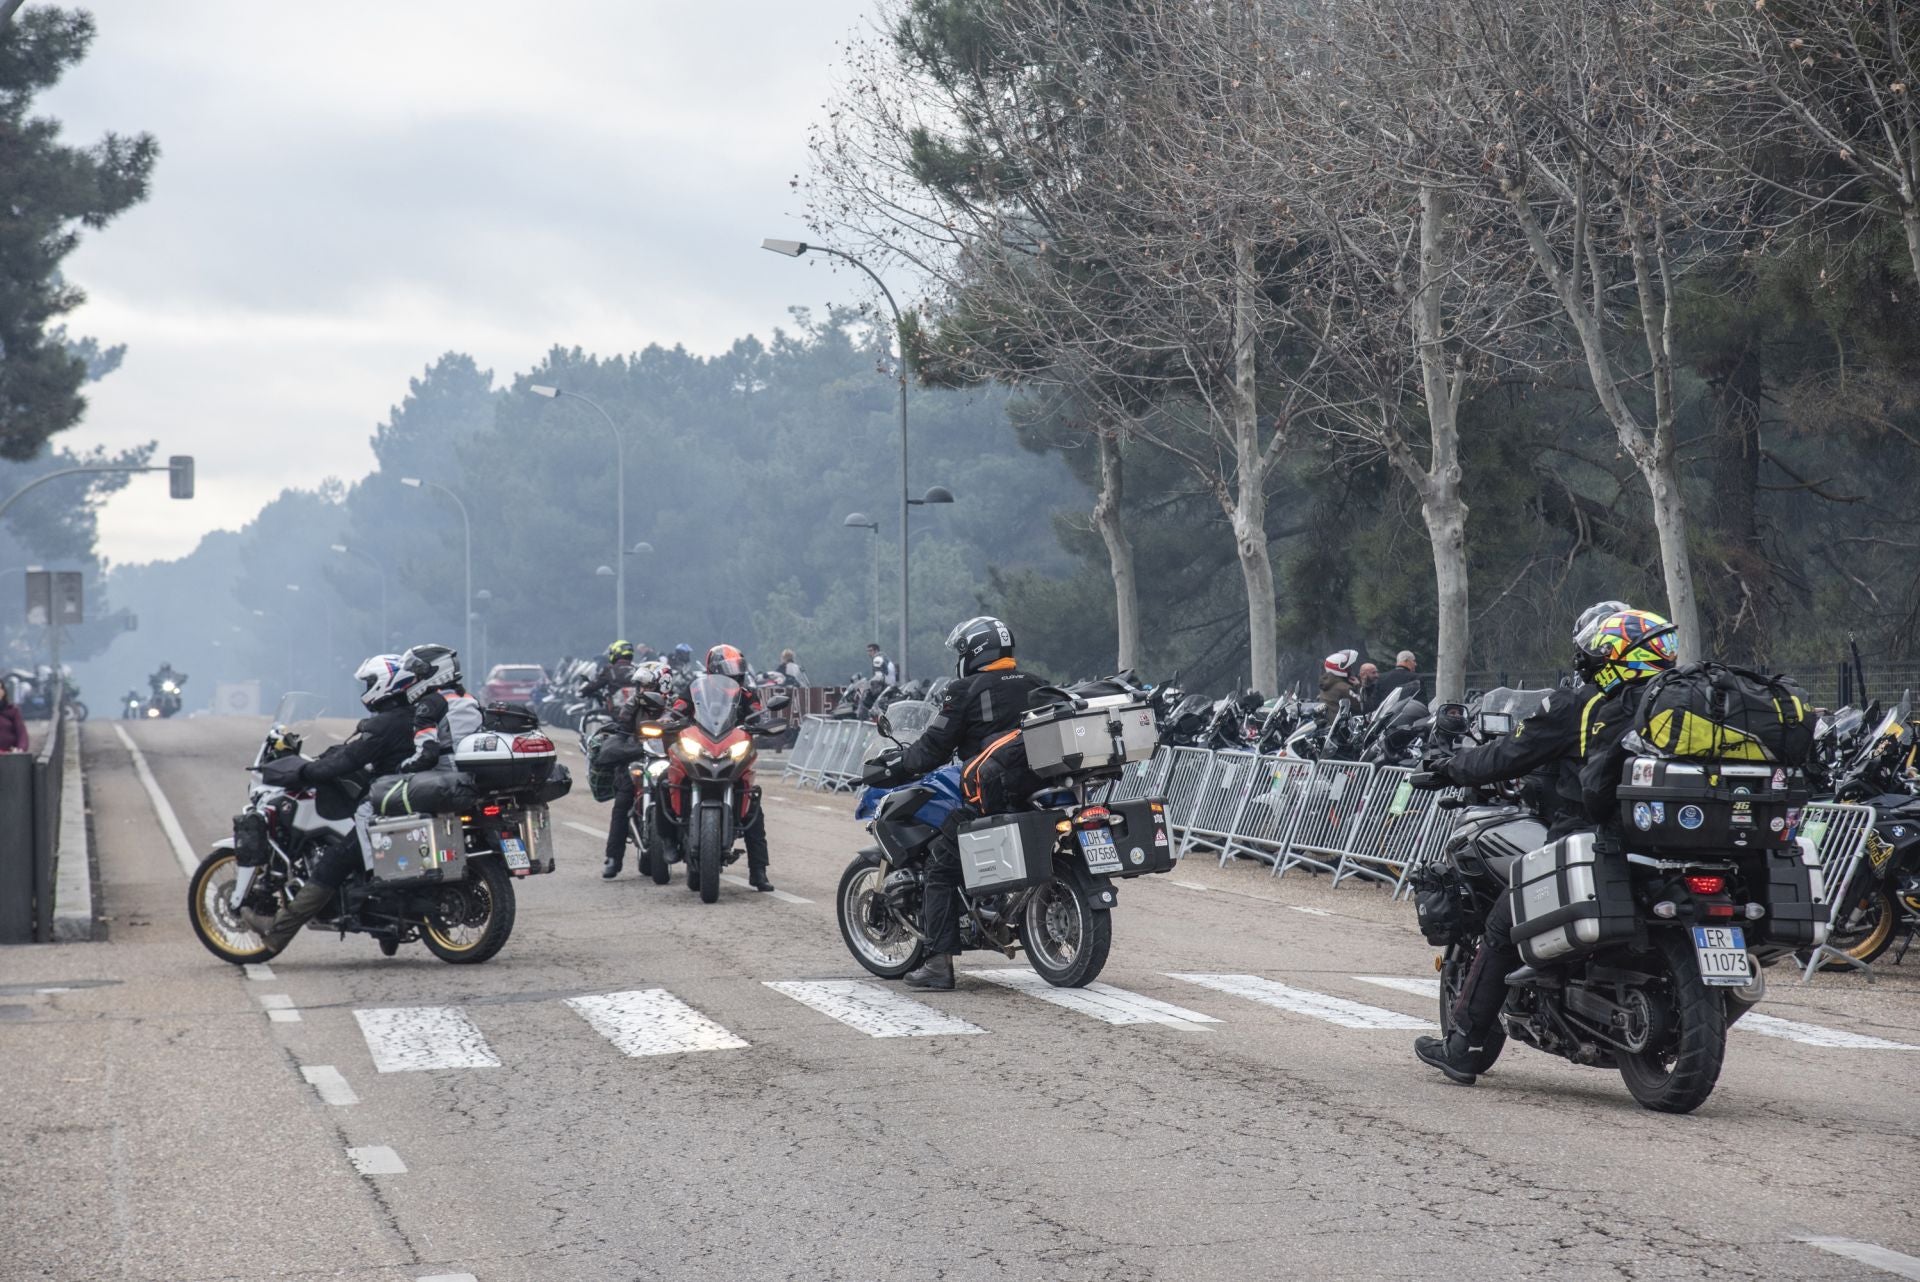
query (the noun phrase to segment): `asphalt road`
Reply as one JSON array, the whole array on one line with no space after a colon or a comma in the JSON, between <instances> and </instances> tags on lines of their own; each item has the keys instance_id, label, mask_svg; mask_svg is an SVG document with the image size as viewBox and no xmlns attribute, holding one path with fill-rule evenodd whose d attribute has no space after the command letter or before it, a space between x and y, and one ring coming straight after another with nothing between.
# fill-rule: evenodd
<instances>
[{"instance_id":1,"label":"asphalt road","mask_svg":"<svg viewBox=\"0 0 1920 1282\"><path fill-rule=\"evenodd\" d=\"M1689 1118L1642 1112L1612 1072L1576 1068L1517 1047L1473 1090L1449 1085L1410 1056L1418 1025L1433 1018L1433 953L1415 933L1410 908L1375 890L1189 860L1171 875L1125 883L1099 1000L1064 1006L1019 981L1019 961L967 955L964 970L1013 972L895 1009L844 950L831 910L838 875L862 835L846 798L769 789L776 898L733 885L710 907L680 886L598 876L603 809L581 793L558 804L560 872L520 883L516 934L492 963L449 967L416 945L387 960L369 939L306 933L263 976L247 977L201 950L185 918L185 877L113 723L84 727L89 797L110 941L0 951L0 1271L4 1279L354 1279L993 1280L1332 1278L1920 1278L1920 1224L1909 1199L1920 1120L1920 957L1873 983L1825 975L1806 988L1778 969L1764 1013L1788 1023L1736 1029L1717 1093ZM202 719L129 727L195 852L228 830L260 722Z\"/></svg>"}]
</instances>

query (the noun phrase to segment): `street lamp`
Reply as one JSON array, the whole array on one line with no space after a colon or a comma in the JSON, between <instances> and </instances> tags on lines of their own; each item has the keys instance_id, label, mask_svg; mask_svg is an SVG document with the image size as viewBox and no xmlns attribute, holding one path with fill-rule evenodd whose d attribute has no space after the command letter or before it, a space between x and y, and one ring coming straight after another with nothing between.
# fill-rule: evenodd
<instances>
[{"instance_id":1,"label":"street lamp","mask_svg":"<svg viewBox=\"0 0 1920 1282\"><path fill-rule=\"evenodd\" d=\"M357 556L375 569L379 577L381 597L380 616L380 634L375 648L382 651L389 644L388 587L387 575L384 565L370 555L339 543L329 545L331 550L340 554Z\"/></svg>"},{"instance_id":2,"label":"street lamp","mask_svg":"<svg viewBox=\"0 0 1920 1282\"><path fill-rule=\"evenodd\" d=\"M582 402L600 414L614 436L616 447L616 560L621 567L615 574L615 639L625 639L625 590L624 553L626 546L624 516L625 485L624 480L624 435L609 413L595 401L584 395L552 386L535 384L528 389L535 394L550 399L568 398Z\"/></svg>"},{"instance_id":3,"label":"street lamp","mask_svg":"<svg viewBox=\"0 0 1920 1282\"><path fill-rule=\"evenodd\" d=\"M490 614L488 609L494 598L490 590L482 588L473 595L477 608L472 612L480 624L480 649L475 659L472 670L478 673L483 684L489 671L488 660L490 649Z\"/></svg>"},{"instance_id":4,"label":"street lamp","mask_svg":"<svg viewBox=\"0 0 1920 1282\"><path fill-rule=\"evenodd\" d=\"M296 631L294 623L294 613L293 604L290 600L286 609L287 637L287 675L285 691L292 691L295 687L295 647ZM287 593L296 594L300 591L299 585L288 583L284 586Z\"/></svg>"},{"instance_id":5,"label":"street lamp","mask_svg":"<svg viewBox=\"0 0 1920 1282\"><path fill-rule=\"evenodd\" d=\"M463 652L471 658L473 654L472 604L473 598L472 575L472 541L470 519L465 504L455 492L441 484L415 477L401 477L401 484L410 488L428 487L444 493L456 503L462 517L465 540L465 569L463 607L465 619L465 638Z\"/></svg>"},{"instance_id":6,"label":"street lamp","mask_svg":"<svg viewBox=\"0 0 1920 1282\"><path fill-rule=\"evenodd\" d=\"M873 585L870 593L872 618L870 639L877 642L880 630L879 611L880 577L879 524L862 511L846 515L842 525L851 528L862 528L870 531L875 537L872 543Z\"/></svg>"},{"instance_id":7,"label":"street lamp","mask_svg":"<svg viewBox=\"0 0 1920 1282\"><path fill-rule=\"evenodd\" d=\"M903 318L894 296L879 275L855 256L837 248L791 240L763 239L762 249L796 259L810 251L822 253L848 261L868 275L883 294L894 316L896 338L900 345L898 376L900 439L901 445L899 480L901 540L900 545L900 611L898 653L899 680L903 683L908 679L909 610L908 523L910 500L907 493L908 477L908 375L904 342Z\"/></svg>"}]
</instances>

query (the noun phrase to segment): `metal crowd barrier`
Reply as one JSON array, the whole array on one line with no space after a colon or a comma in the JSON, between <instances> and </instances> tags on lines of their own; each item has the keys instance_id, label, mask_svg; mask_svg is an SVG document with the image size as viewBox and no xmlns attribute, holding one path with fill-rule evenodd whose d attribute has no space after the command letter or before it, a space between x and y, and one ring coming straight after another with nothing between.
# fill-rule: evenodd
<instances>
[{"instance_id":1,"label":"metal crowd barrier","mask_svg":"<svg viewBox=\"0 0 1920 1282\"><path fill-rule=\"evenodd\" d=\"M1840 900L1866 857L1876 815L1872 806L1814 802L1803 809L1800 833L1814 844L1822 877L1817 898L1830 906L1830 929L1837 926L1846 906ZM1818 967L1835 960L1871 974L1868 964L1855 960L1827 943L1811 951L1803 975L1803 982L1809 982Z\"/></svg>"},{"instance_id":2,"label":"metal crowd barrier","mask_svg":"<svg viewBox=\"0 0 1920 1282\"><path fill-rule=\"evenodd\" d=\"M1287 849L1300 793L1312 772L1312 762L1270 754L1259 758L1258 775L1241 806L1228 841L1220 852L1220 865L1235 857L1246 857L1278 865Z\"/></svg>"},{"instance_id":3,"label":"metal crowd barrier","mask_svg":"<svg viewBox=\"0 0 1920 1282\"><path fill-rule=\"evenodd\" d=\"M798 785L804 787L817 783L827 719L817 715L807 715L802 720L799 732L782 768L781 780L798 780Z\"/></svg>"},{"instance_id":4,"label":"metal crowd barrier","mask_svg":"<svg viewBox=\"0 0 1920 1282\"><path fill-rule=\"evenodd\" d=\"M1226 851L1248 796L1258 777L1261 758L1255 753L1244 751L1225 751L1212 754L1211 767L1196 788L1177 851L1179 858L1196 849Z\"/></svg>"}]
</instances>

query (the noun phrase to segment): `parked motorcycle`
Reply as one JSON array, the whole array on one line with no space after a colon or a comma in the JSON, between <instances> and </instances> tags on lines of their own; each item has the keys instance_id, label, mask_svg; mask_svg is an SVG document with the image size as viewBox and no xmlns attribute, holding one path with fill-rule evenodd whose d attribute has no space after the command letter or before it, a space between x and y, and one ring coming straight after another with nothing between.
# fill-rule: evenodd
<instances>
[{"instance_id":1,"label":"parked motorcycle","mask_svg":"<svg viewBox=\"0 0 1920 1282\"><path fill-rule=\"evenodd\" d=\"M658 739L666 744L667 771L655 778L646 817L658 833L669 862L686 860L686 884L708 904L718 900L722 868L738 859L737 839L755 817L761 799L753 779L757 753L756 738L783 735L785 723L772 717L790 705L787 695L775 695L756 716L741 718L741 686L730 677L702 673L691 680L686 697L691 716L665 716L639 725L641 739ZM662 883L657 856L647 871ZM659 702L644 691L642 698Z\"/></svg>"},{"instance_id":2,"label":"parked motorcycle","mask_svg":"<svg viewBox=\"0 0 1920 1282\"><path fill-rule=\"evenodd\" d=\"M1855 726L1849 735L1843 722L1834 740L1854 748L1838 769L1833 799L1845 803L1865 803L1875 808L1875 822L1866 839L1866 851L1847 884L1834 894L1835 918L1827 944L1857 963L1871 963L1885 954L1898 937L1906 940L1896 960L1902 960L1920 925L1920 797L1915 796L1920 743L1910 691L1899 704L1874 721ZM1821 969L1836 971L1851 969L1847 961L1835 960L1824 964ZM1816 744L1826 726L1816 731Z\"/></svg>"},{"instance_id":3,"label":"parked motorcycle","mask_svg":"<svg viewBox=\"0 0 1920 1282\"><path fill-rule=\"evenodd\" d=\"M457 771L395 777L409 786L472 790L459 811L374 820L370 825L373 866L356 870L309 929L371 935L387 957L415 941L446 962L481 963L498 953L510 937L516 913L515 879L554 870L549 804L567 791L566 775L555 765L553 745L523 712L487 708L482 731L460 741L452 756ZM199 941L218 958L236 964L263 961L271 955L239 915L243 907L270 916L299 892L318 858L345 843L358 844L353 816L368 784L343 779L309 787L296 781L304 738L297 728L302 696L290 695L280 705L251 766L246 807L234 820L234 836L217 841L189 880L188 915Z\"/></svg>"},{"instance_id":4,"label":"parked motorcycle","mask_svg":"<svg viewBox=\"0 0 1920 1282\"><path fill-rule=\"evenodd\" d=\"M959 828L962 868L960 939L964 951L993 951L1009 957L1023 949L1034 970L1052 986L1083 987L1098 977L1110 952L1117 880L1170 870L1173 862L1165 806L1158 798L1117 804L1099 799L1127 761L1149 757L1158 736L1150 707L1126 696L1087 700L1062 691L1070 701L1057 712L1039 712L1040 729L1078 718L1089 732L1073 739L1087 756L1056 762L1058 770L1027 811L975 820ZM836 913L847 948L866 970L892 980L921 965L927 944L920 928L928 852L946 820L963 805L960 765L949 765L905 786L868 786L855 814L866 821L876 844L859 852L844 871L836 897ZM1045 777L1049 767L1036 738L1027 740L1029 764ZM880 733L902 748L884 714L876 721ZM869 762L877 778L884 766Z\"/></svg>"}]
</instances>

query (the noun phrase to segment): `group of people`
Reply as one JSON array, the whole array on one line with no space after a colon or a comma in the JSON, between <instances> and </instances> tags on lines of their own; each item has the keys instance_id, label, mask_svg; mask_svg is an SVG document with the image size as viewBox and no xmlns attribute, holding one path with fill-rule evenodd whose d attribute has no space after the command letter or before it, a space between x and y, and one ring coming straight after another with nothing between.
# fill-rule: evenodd
<instances>
[{"instance_id":1,"label":"group of people","mask_svg":"<svg viewBox=\"0 0 1920 1282\"><path fill-rule=\"evenodd\" d=\"M1396 655L1394 666L1383 675L1375 663L1359 661L1359 651L1344 648L1326 657L1319 682L1319 699L1329 712L1337 711L1343 702L1353 701L1361 712L1369 713L1377 709L1397 690L1410 686L1417 695L1420 682L1416 671L1417 659L1413 651L1403 650Z\"/></svg>"}]
</instances>

